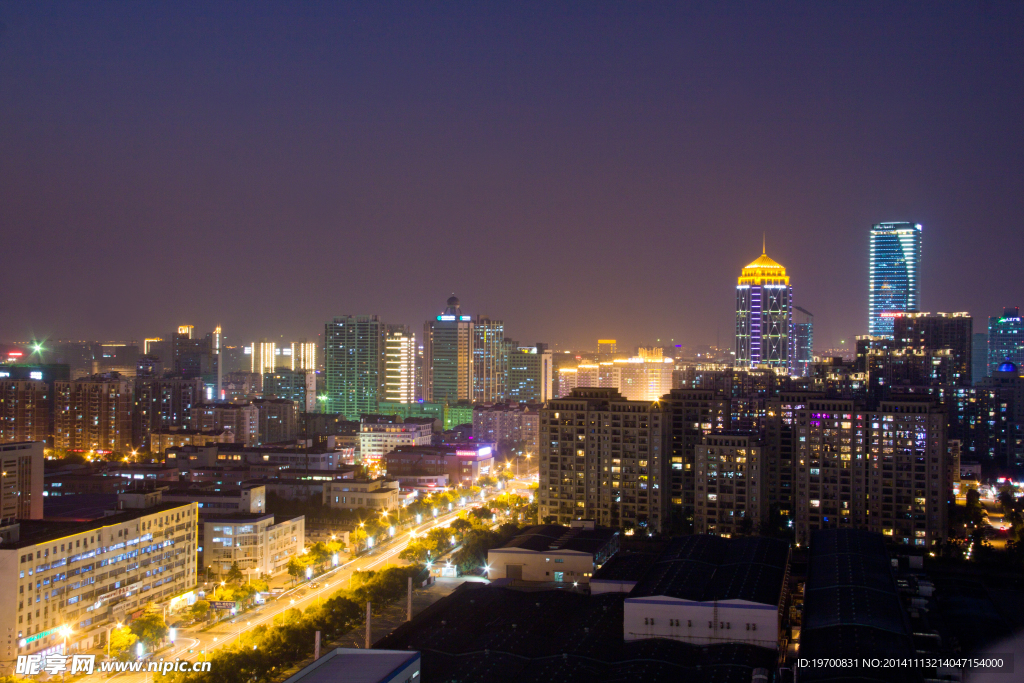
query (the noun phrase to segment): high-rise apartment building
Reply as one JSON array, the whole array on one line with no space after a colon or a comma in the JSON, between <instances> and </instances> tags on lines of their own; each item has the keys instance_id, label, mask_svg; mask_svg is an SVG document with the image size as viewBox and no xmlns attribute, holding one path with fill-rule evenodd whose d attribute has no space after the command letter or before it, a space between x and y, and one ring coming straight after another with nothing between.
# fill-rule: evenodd
<instances>
[{"instance_id":1,"label":"high-rise apartment building","mask_svg":"<svg viewBox=\"0 0 1024 683\"><path fill-rule=\"evenodd\" d=\"M2 487L0 487L0 519L6 522L16 519L43 519L44 467L44 443L40 441L0 444L0 466L3 472Z\"/></svg>"},{"instance_id":2,"label":"high-rise apartment building","mask_svg":"<svg viewBox=\"0 0 1024 683\"><path fill-rule=\"evenodd\" d=\"M579 386L578 381L579 376L577 367L562 367L558 369L558 388L557 397L561 397L568 396L572 390Z\"/></svg>"},{"instance_id":3,"label":"high-rise apartment building","mask_svg":"<svg viewBox=\"0 0 1024 683\"><path fill-rule=\"evenodd\" d=\"M608 389L575 389L569 397L553 399L540 412L539 515L541 520L550 517L567 526L572 520L589 519L605 526L624 528L626 534L660 531L667 522L668 502L666 487L669 430L665 411L660 403L625 400L617 391Z\"/></svg>"},{"instance_id":4,"label":"high-rise apartment building","mask_svg":"<svg viewBox=\"0 0 1024 683\"><path fill-rule=\"evenodd\" d=\"M385 366L384 401L393 403L410 404L416 402L416 367L417 345L415 336L404 326L388 326L385 339Z\"/></svg>"},{"instance_id":5,"label":"high-rise apartment building","mask_svg":"<svg viewBox=\"0 0 1024 683\"><path fill-rule=\"evenodd\" d=\"M972 360L973 320L968 313L908 313L893 317L893 336L894 348L898 350L912 350L920 352L932 352L949 350L951 358L951 383L969 387L972 383Z\"/></svg>"},{"instance_id":6,"label":"high-rise apartment building","mask_svg":"<svg viewBox=\"0 0 1024 683\"><path fill-rule=\"evenodd\" d=\"M291 400L283 398L265 398L255 400L251 403L257 409L258 428L258 444L273 444L294 441L298 433L298 404Z\"/></svg>"},{"instance_id":7,"label":"high-rise apartment building","mask_svg":"<svg viewBox=\"0 0 1024 683\"><path fill-rule=\"evenodd\" d=\"M693 511L695 507L696 446L700 444L705 436L728 429L730 418L730 400L716 391L701 389L674 389L660 402L667 413L669 440L669 453L668 481L670 509L681 518L686 511Z\"/></svg>"},{"instance_id":8,"label":"high-rise apartment building","mask_svg":"<svg viewBox=\"0 0 1024 683\"><path fill-rule=\"evenodd\" d=\"M878 410L870 411L852 400L815 399L796 413L796 451L794 465L797 488L794 498L796 543L806 545L813 530L825 528L861 528L883 534L898 544L932 547L946 538L946 511L951 490L946 463L948 456L945 412L931 401L882 401Z\"/></svg>"},{"instance_id":9,"label":"high-rise apartment building","mask_svg":"<svg viewBox=\"0 0 1024 683\"><path fill-rule=\"evenodd\" d=\"M14 379L7 377L0 377L0 443L35 441L46 442L52 437L52 390L48 383L40 379Z\"/></svg>"},{"instance_id":10,"label":"high-rise apartment building","mask_svg":"<svg viewBox=\"0 0 1024 683\"><path fill-rule=\"evenodd\" d=\"M737 367L744 368L767 366L778 371L788 371L794 359L791 335L793 307L792 288L784 267L770 258L764 253L744 268L738 280L736 298L736 318L735 363Z\"/></svg>"},{"instance_id":11,"label":"high-rise apartment building","mask_svg":"<svg viewBox=\"0 0 1024 683\"><path fill-rule=\"evenodd\" d=\"M551 398L551 388L553 384L553 366L552 353L544 343L535 346L518 348L509 354L508 367L508 388L507 395L509 400L519 402L545 402Z\"/></svg>"},{"instance_id":12,"label":"high-rise apartment building","mask_svg":"<svg viewBox=\"0 0 1024 683\"><path fill-rule=\"evenodd\" d=\"M919 279L922 239L922 225L904 222L878 223L871 228L869 251L869 334L875 336L893 336L893 319L901 314L918 312L919 303Z\"/></svg>"},{"instance_id":13,"label":"high-rise apartment building","mask_svg":"<svg viewBox=\"0 0 1024 683\"><path fill-rule=\"evenodd\" d=\"M325 325L325 385L327 412L341 413L349 420L358 420L362 414L376 413L384 378L384 337L385 325L375 316L337 316Z\"/></svg>"},{"instance_id":14,"label":"high-rise apartment building","mask_svg":"<svg viewBox=\"0 0 1024 683\"><path fill-rule=\"evenodd\" d=\"M149 449L151 445L150 436L153 432L186 426L190 418L192 406L204 400L204 382L198 378L188 379L177 377L160 378L141 376L134 380L134 404L132 422L133 443L136 448Z\"/></svg>"},{"instance_id":15,"label":"high-rise apartment building","mask_svg":"<svg viewBox=\"0 0 1024 683\"><path fill-rule=\"evenodd\" d=\"M617 341L613 339L599 339L598 341L597 354L615 354L617 351Z\"/></svg>"},{"instance_id":16,"label":"high-rise apartment building","mask_svg":"<svg viewBox=\"0 0 1024 683\"><path fill-rule=\"evenodd\" d=\"M751 535L759 533L762 522L768 515L766 492L766 462L759 436L752 434L726 433L707 436L695 447L696 483L696 502L694 514L694 532L700 534L711 533L728 537L737 534Z\"/></svg>"},{"instance_id":17,"label":"high-rise apartment building","mask_svg":"<svg viewBox=\"0 0 1024 683\"><path fill-rule=\"evenodd\" d=\"M279 350L275 342L264 340L259 342L255 342L249 347L250 363L250 372L261 376L265 374L274 372L277 366Z\"/></svg>"},{"instance_id":18,"label":"high-rise apartment building","mask_svg":"<svg viewBox=\"0 0 1024 683\"><path fill-rule=\"evenodd\" d=\"M303 340L298 342L292 342L290 345L290 369L294 371L300 370L307 371L315 371L317 368L316 343Z\"/></svg>"},{"instance_id":19,"label":"high-rise apartment building","mask_svg":"<svg viewBox=\"0 0 1024 683\"><path fill-rule=\"evenodd\" d=\"M988 331L988 375L992 375L1007 358L1019 368L1024 367L1024 324L1018 307L1009 307L1004 309L1002 316L989 316Z\"/></svg>"},{"instance_id":20,"label":"high-rise apartment building","mask_svg":"<svg viewBox=\"0 0 1024 683\"><path fill-rule=\"evenodd\" d=\"M200 432L215 432L221 430L227 430L233 433L237 441L247 446L253 446L259 444L259 412L256 406L249 404L237 404L218 402L212 403L198 403L190 409L191 415L190 424L191 428Z\"/></svg>"},{"instance_id":21,"label":"high-rise apartment building","mask_svg":"<svg viewBox=\"0 0 1024 683\"><path fill-rule=\"evenodd\" d=\"M89 451L126 453L133 449L132 418L134 406L134 381L115 373L108 373L67 381L55 381L55 403L54 407L55 437L54 445L57 450L79 452Z\"/></svg>"},{"instance_id":22,"label":"high-rise apartment building","mask_svg":"<svg viewBox=\"0 0 1024 683\"><path fill-rule=\"evenodd\" d=\"M536 456L539 450L539 412L541 404L520 404L499 403L497 404L477 404L473 410L473 436L475 441L522 448L528 455Z\"/></svg>"},{"instance_id":23,"label":"high-rise apartment building","mask_svg":"<svg viewBox=\"0 0 1024 683\"><path fill-rule=\"evenodd\" d=\"M474 364L473 383L474 381L473 401L487 403L499 402L505 399L507 391L510 349L505 338L505 329L503 321L490 319L484 316L477 316L473 328L474 344L473 348Z\"/></svg>"},{"instance_id":24,"label":"high-rise apartment building","mask_svg":"<svg viewBox=\"0 0 1024 683\"><path fill-rule=\"evenodd\" d=\"M453 296L448 299L445 310L433 320L428 320L424 326L424 397L426 401L438 403L465 401L472 401L474 393L475 345L474 324L471 317L462 313L459 299Z\"/></svg>"},{"instance_id":25,"label":"high-rise apartment building","mask_svg":"<svg viewBox=\"0 0 1024 683\"><path fill-rule=\"evenodd\" d=\"M193 325L184 325L178 327L176 332L172 335L171 344L172 362L164 364L173 368L174 373L187 379L198 378L206 378L215 382L218 369L219 357L213 346L220 343L220 337L219 326L216 333L209 333L201 338L195 336ZM154 351L155 344L149 344L150 350Z\"/></svg>"}]
</instances>

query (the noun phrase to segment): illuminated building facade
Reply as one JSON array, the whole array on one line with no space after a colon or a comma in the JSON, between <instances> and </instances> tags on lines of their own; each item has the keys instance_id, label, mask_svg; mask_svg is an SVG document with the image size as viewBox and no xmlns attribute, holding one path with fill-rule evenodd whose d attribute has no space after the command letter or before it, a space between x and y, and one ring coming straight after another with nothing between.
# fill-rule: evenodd
<instances>
[{"instance_id":1,"label":"illuminated building facade","mask_svg":"<svg viewBox=\"0 0 1024 683\"><path fill-rule=\"evenodd\" d=\"M447 402L472 401L474 392L475 348L474 324L471 316L462 314L459 298L451 296L443 313L425 323L423 343L424 351L424 399L429 402L443 403Z\"/></svg>"},{"instance_id":2,"label":"illuminated building facade","mask_svg":"<svg viewBox=\"0 0 1024 683\"><path fill-rule=\"evenodd\" d=\"M299 342L292 342L290 346L290 370L306 370L315 371L317 367L316 348L316 343L303 340Z\"/></svg>"},{"instance_id":3,"label":"illuminated building facade","mask_svg":"<svg viewBox=\"0 0 1024 683\"><path fill-rule=\"evenodd\" d=\"M83 452L94 450L104 452L127 453L132 449L132 417L134 406L134 381L115 373L109 373L72 380L55 382L55 402L54 406L55 438L54 445L57 450Z\"/></svg>"},{"instance_id":4,"label":"illuminated building facade","mask_svg":"<svg viewBox=\"0 0 1024 683\"><path fill-rule=\"evenodd\" d=\"M919 305L919 275L922 240L922 225L904 222L877 223L871 230L869 252L869 335L892 337L894 328L893 319L900 314L917 312Z\"/></svg>"},{"instance_id":5,"label":"illuminated building facade","mask_svg":"<svg viewBox=\"0 0 1024 683\"><path fill-rule=\"evenodd\" d=\"M893 341L896 349L921 353L948 351L951 365L949 383L965 386L972 385L972 363L973 319L968 313L908 313L893 318Z\"/></svg>"},{"instance_id":6,"label":"illuminated building facade","mask_svg":"<svg viewBox=\"0 0 1024 683\"><path fill-rule=\"evenodd\" d=\"M198 379L138 377L134 381L133 442L136 448L149 449L152 445L150 436L153 432L185 426L189 422L192 406L204 400L204 389L202 380Z\"/></svg>"},{"instance_id":7,"label":"illuminated building facade","mask_svg":"<svg viewBox=\"0 0 1024 683\"><path fill-rule=\"evenodd\" d=\"M519 348L509 354L508 369L508 400L520 402L544 402L550 399L553 382L553 364L552 353L545 344L537 344L536 346Z\"/></svg>"},{"instance_id":8,"label":"illuminated building facade","mask_svg":"<svg viewBox=\"0 0 1024 683\"><path fill-rule=\"evenodd\" d=\"M41 379L16 379L0 376L0 442L48 441L52 434L51 415L52 391L50 385ZM8 371L0 371L0 375L11 373Z\"/></svg>"},{"instance_id":9,"label":"illuminated building facade","mask_svg":"<svg viewBox=\"0 0 1024 683\"><path fill-rule=\"evenodd\" d=\"M598 347L597 354L615 354L617 351L617 341L613 339L598 339Z\"/></svg>"},{"instance_id":10,"label":"illuminated building facade","mask_svg":"<svg viewBox=\"0 0 1024 683\"><path fill-rule=\"evenodd\" d=\"M410 333L407 327L389 326L385 338L385 374L384 401L394 403L409 404L416 401L416 364L417 346L415 336Z\"/></svg>"},{"instance_id":11,"label":"illuminated building facade","mask_svg":"<svg viewBox=\"0 0 1024 683\"><path fill-rule=\"evenodd\" d=\"M989 317L988 328L988 339L987 374L992 376L1007 358L1018 368L1024 367L1024 324L1018 307L1005 308L1002 315Z\"/></svg>"},{"instance_id":12,"label":"illuminated building facade","mask_svg":"<svg viewBox=\"0 0 1024 683\"><path fill-rule=\"evenodd\" d=\"M274 372L277 366L277 357L279 350L274 342L270 342L265 339L257 343L253 343L250 348L250 372L256 374L261 375Z\"/></svg>"},{"instance_id":13,"label":"illuminated building facade","mask_svg":"<svg viewBox=\"0 0 1024 683\"><path fill-rule=\"evenodd\" d=\"M794 306L797 314L793 327L794 360L793 367L793 374L803 377L811 377L811 367L814 361L813 354L813 343L814 337L813 332L814 316L808 311L798 306Z\"/></svg>"},{"instance_id":14,"label":"illuminated building facade","mask_svg":"<svg viewBox=\"0 0 1024 683\"><path fill-rule=\"evenodd\" d=\"M715 434L704 438L695 450L696 482L694 532L698 534L709 533L729 537L738 533L748 535L758 533L762 521L768 513L766 494L766 464L759 437L747 434Z\"/></svg>"},{"instance_id":15,"label":"illuminated building facade","mask_svg":"<svg viewBox=\"0 0 1024 683\"><path fill-rule=\"evenodd\" d=\"M763 254L743 269L737 285L735 359L736 366L742 368L766 366L776 370L789 370L794 359L791 335L792 329L792 288L784 267Z\"/></svg>"},{"instance_id":16,"label":"illuminated building facade","mask_svg":"<svg viewBox=\"0 0 1024 683\"><path fill-rule=\"evenodd\" d=\"M668 415L661 402L627 401L614 389L577 388L570 396L549 401L540 413L539 518L553 517L559 523L567 526L574 520L593 520L600 525L626 529L625 534L661 531L667 522L668 502L666 457L669 447Z\"/></svg>"},{"instance_id":17,"label":"illuminated building facade","mask_svg":"<svg viewBox=\"0 0 1024 683\"><path fill-rule=\"evenodd\" d=\"M325 370L326 412L343 414L347 420L358 420L362 414L376 413L384 377L384 325L377 316L340 316L325 324Z\"/></svg>"},{"instance_id":18,"label":"illuminated building facade","mask_svg":"<svg viewBox=\"0 0 1024 683\"><path fill-rule=\"evenodd\" d=\"M279 369L272 373L266 373L263 378L263 398L278 398L287 399L294 402L298 405L301 412L311 413L316 412L316 373L311 369Z\"/></svg>"},{"instance_id":19,"label":"illuminated building facade","mask_svg":"<svg viewBox=\"0 0 1024 683\"><path fill-rule=\"evenodd\" d=\"M478 316L474 322L473 333L474 338L473 355L474 359L473 392L473 401L488 403L504 400L506 396L508 379L510 350L505 338L505 330L503 321L490 319L484 316Z\"/></svg>"}]
</instances>

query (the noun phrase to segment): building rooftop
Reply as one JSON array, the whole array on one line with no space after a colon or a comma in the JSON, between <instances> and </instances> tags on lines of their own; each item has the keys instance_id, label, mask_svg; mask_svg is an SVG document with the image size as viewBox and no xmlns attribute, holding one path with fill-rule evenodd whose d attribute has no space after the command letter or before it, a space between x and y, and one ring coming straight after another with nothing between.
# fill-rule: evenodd
<instances>
[{"instance_id":1,"label":"building rooftop","mask_svg":"<svg viewBox=\"0 0 1024 683\"><path fill-rule=\"evenodd\" d=\"M576 527L566 527L558 525L541 525L528 528L508 541L502 548L515 548L541 552L557 550L565 550L596 554L616 536L618 532L610 528L598 527L591 529Z\"/></svg>"},{"instance_id":2,"label":"building rooftop","mask_svg":"<svg viewBox=\"0 0 1024 683\"><path fill-rule=\"evenodd\" d=\"M658 555L654 553L625 553L620 551L595 572L591 580L595 581L637 582L656 562Z\"/></svg>"},{"instance_id":3,"label":"building rooftop","mask_svg":"<svg viewBox=\"0 0 1024 683\"><path fill-rule=\"evenodd\" d=\"M903 609L883 537L867 531L827 529L816 531L811 539L800 649L801 657L849 658L878 657L910 658L916 655L908 618ZM879 669L846 670L806 669L801 672L801 680L816 681L849 680L852 676L864 682L913 680L911 671Z\"/></svg>"},{"instance_id":4,"label":"building rooftop","mask_svg":"<svg viewBox=\"0 0 1024 683\"><path fill-rule=\"evenodd\" d=\"M392 681L393 677L417 662L420 658L419 652L338 648L323 654L320 658L287 679L284 683L336 683L343 680L347 683L383 683Z\"/></svg>"},{"instance_id":5,"label":"building rooftop","mask_svg":"<svg viewBox=\"0 0 1024 683\"><path fill-rule=\"evenodd\" d=\"M656 683L662 681L702 683L749 683L755 668L773 669L778 655L772 650L749 645L730 644L699 646L662 639L625 642L622 635L624 594L587 595L570 591L523 592L477 583L467 583L374 645L395 650L420 650L422 658L423 680L468 683L517 683L521 681L557 681L565 683L635 680Z\"/></svg>"},{"instance_id":6,"label":"building rooftop","mask_svg":"<svg viewBox=\"0 0 1024 683\"><path fill-rule=\"evenodd\" d=\"M743 600L762 604L777 605L782 594L788 564L789 544L781 540L757 536L728 539L712 535L694 535L675 539L666 549L630 593L629 597L665 596L692 601L706 601Z\"/></svg>"},{"instance_id":7,"label":"building rooftop","mask_svg":"<svg viewBox=\"0 0 1024 683\"><path fill-rule=\"evenodd\" d=\"M0 549L20 548L71 535L85 533L109 526L126 522L146 516L158 514L186 507L188 503L163 503L147 508L136 508L119 511L114 514L94 519L82 521L19 520L20 539L15 542L0 544ZM80 496L68 496L68 498L77 498Z\"/></svg>"}]
</instances>

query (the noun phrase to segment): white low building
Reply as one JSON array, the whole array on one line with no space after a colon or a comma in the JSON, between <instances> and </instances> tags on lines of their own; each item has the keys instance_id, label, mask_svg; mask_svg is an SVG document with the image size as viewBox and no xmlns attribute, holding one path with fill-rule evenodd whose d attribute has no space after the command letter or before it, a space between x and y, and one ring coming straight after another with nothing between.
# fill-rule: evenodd
<instances>
[{"instance_id":1,"label":"white low building","mask_svg":"<svg viewBox=\"0 0 1024 683\"><path fill-rule=\"evenodd\" d=\"M655 638L672 639L698 645L741 643L770 648L778 648L788 578L789 546L784 541L762 537L741 537L728 539L710 535L694 535L674 540L630 592L624 603L624 639L628 641Z\"/></svg>"},{"instance_id":2,"label":"white low building","mask_svg":"<svg viewBox=\"0 0 1024 683\"><path fill-rule=\"evenodd\" d=\"M325 482L324 487L324 501L330 508L352 510L364 508L379 511L391 510L396 508L400 501L399 483L395 481L378 479L374 480L348 480Z\"/></svg>"},{"instance_id":3,"label":"white low building","mask_svg":"<svg viewBox=\"0 0 1024 683\"><path fill-rule=\"evenodd\" d=\"M571 528L555 525L543 525L528 528L500 548L489 550L487 576L492 581L501 579L540 582L570 583L588 583L595 570L603 564L618 550L619 538L617 531L601 527L595 527L593 521L573 521Z\"/></svg>"},{"instance_id":4,"label":"white low building","mask_svg":"<svg viewBox=\"0 0 1024 683\"><path fill-rule=\"evenodd\" d=\"M289 560L301 552L305 544L305 518L301 516L276 523L273 514L258 514L236 513L224 515L212 515L202 519L201 551L202 555L202 569L209 572L210 576L222 576L228 573L235 562L243 573L254 576L277 574L284 570Z\"/></svg>"}]
</instances>

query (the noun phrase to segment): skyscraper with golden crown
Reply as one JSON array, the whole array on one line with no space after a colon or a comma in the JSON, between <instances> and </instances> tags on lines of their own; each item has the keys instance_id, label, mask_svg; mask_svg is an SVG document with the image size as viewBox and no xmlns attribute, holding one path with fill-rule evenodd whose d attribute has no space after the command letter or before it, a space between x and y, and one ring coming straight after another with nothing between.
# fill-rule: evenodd
<instances>
[{"instance_id":1,"label":"skyscraper with golden crown","mask_svg":"<svg viewBox=\"0 0 1024 683\"><path fill-rule=\"evenodd\" d=\"M792 313L793 305L792 288L784 267L767 256L763 247L761 256L743 269L737 283L735 361L737 367L745 368L761 366L787 371L791 368L793 357L793 347L791 338L793 326Z\"/></svg>"}]
</instances>

